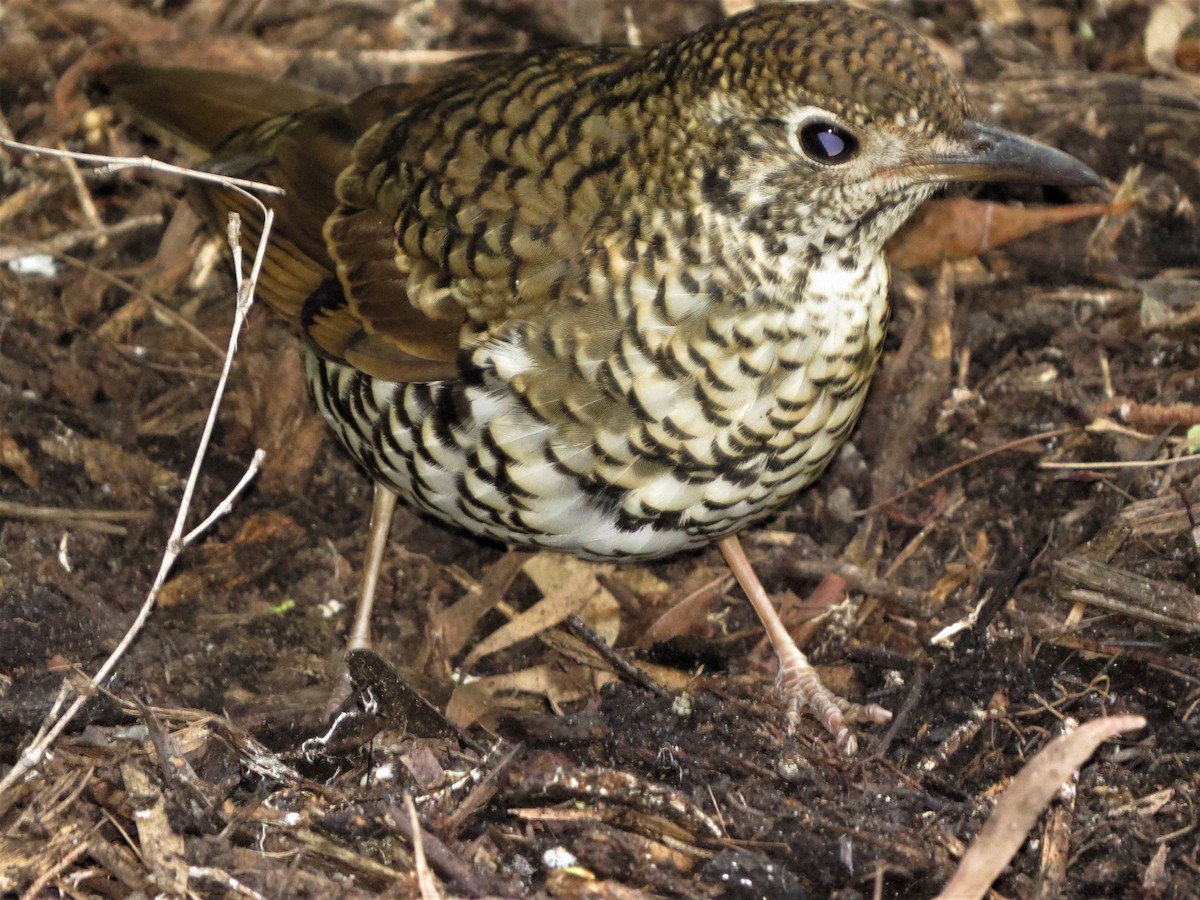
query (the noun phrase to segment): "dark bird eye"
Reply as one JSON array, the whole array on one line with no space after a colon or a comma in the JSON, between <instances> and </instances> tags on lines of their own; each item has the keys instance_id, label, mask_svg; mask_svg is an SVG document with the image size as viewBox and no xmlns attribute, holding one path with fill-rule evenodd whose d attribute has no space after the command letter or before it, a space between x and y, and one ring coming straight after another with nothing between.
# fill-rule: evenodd
<instances>
[{"instance_id":1,"label":"dark bird eye","mask_svg":"<svg viewBox=\"0 0 1200 900\"><path fill-rule=\"evenodd\" d=\"M831 122L818 120L804 125L800 131L800 141L802 149L812 159L818 162L840 164L848 161L856 154L858 147L858 140L845 129Z\"/></svg>"}]
</instances>

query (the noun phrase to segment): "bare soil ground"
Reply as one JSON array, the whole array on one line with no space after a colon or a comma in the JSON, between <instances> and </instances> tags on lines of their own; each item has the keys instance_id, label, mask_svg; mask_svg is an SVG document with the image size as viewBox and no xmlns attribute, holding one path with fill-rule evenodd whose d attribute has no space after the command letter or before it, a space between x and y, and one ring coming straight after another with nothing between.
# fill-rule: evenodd
<instances>
[{"instance_id":1,"label":"bare soil ground","mask_svg":"<svg viewBox=\"0 0 1200 900\"><path fill-rule=\"evenodd\" d=\"M897 712L892 728L864 732L858 757L839 759L814 721L787 735L757 623L712 550L648 566L582 567L552 556L519 557L399 511L385 565L373 656L357 658L352 673L370 708L329 735L324 707L337 678L363 554L371 487L326 433L303 389L293 335L264 309L253 311L193 505L193 526L232 489L257 446L268 451L263 472L231 511L181 556L143 635L35 772L0 798L0 891L25 896L407 896L418 890L405 794L415 796L425 855L449 895L930 897L941 889L1007 783L1044 744L1076 722L1127 711L1147 717L1148 728L1103 746L1043 816L994 890L1001 897L1197 896L1200 773L1200 475L1194 462L1200 424L1200 40L1183 3L898 2L883 5L933 38L960 70L982 115L1067 150L1095 167L1129 205L980 252L955 250L939 225L922 239L955 262L897 268L895 326L862 423L828 474L780 517L742 537L767 588L786 606L831 685ZM177 180L128 171L103 176L0 148L0 715L0 773L13 764L48 714L64 680L93 672L122 635L151 586L209 405L232 315L230 268L183 207ZM370 84L411 77L455 51L671 37L721 15L721 4L473 0L254 3L211 0L72 2L9 0L0 10L0 134L42 145L178 159L87 94L88 75L122 57L264 72L348 95ZM1099 192L1005 187L972 192L1018 210L1108 199ZM850 584L820 620L797 601L834 569ZM647 677L617 667L566 614L574 611ZM540 602L549 619L519 641L496 631ZM1002 214L979 203L950 214L954 225ZM413 689L461 726L451 726L411 696Z\"/></svg>"}]
</instances>

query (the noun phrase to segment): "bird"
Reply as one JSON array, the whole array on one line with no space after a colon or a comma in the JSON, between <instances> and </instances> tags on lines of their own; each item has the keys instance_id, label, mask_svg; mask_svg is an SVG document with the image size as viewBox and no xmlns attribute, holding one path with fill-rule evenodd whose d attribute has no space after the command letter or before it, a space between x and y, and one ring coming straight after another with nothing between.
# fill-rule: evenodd
<instances>
[{"instance_id":1,"label":"bird","mask_svg":"<svg viewBox=\"0 0 1200 900\"><path fill-rule=\"evenodd\" d=\"M847 754L856 750L855 724L889 720L882 706L852 703L827 689L784 625L742 550L738 533L779 510L820 476L855 425L882 349L889 312L885 241L943 184L978 181L1103 187L1098 174L1066 153L971 117L962 88L937 52L912 29L887 16L835 2L759 6L655 47L567 46L474 56L409 83L377 86L346 102L300 85L238 73L117 63L101 80L143 122L206 154L202 169L284 187L258 287L259 295L298 328L310 393L340 442L377 485L351 648L367 646L375 582L396 498L445 524L510 545L559 551L592 560L653 560L716 543L750 600L780 661L776 685L792 725L809 709ZM254 247L263 218L242 195L205 183L190 187L192 201L215 230L235 211L243 219L242 242Z\"/></svg>"}]
</instances>

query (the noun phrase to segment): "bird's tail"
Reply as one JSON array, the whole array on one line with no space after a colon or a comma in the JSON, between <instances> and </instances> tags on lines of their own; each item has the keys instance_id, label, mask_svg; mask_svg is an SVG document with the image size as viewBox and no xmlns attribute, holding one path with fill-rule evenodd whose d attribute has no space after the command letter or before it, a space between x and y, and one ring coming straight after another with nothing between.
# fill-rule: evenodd
<instances>
[{"instance_id":1,"label":"bird's tail","mask_svg":"<svg viewBox=\"0 0 1200 900\"><path fill-rule=\"evenodd\" d=\"M329 104L335 98L303 86L244 73L185 68L147 66L135 63L121 63L110 68L98 77L99 86L131 109L142 123L206 155L213 153L236 132L266 120Z\"/></svg>"},{"instance_id":2,"label":"bird's tail","mask_svg":"<svg viewBox=\"0 0 1200 900\"><path fill-rule=\"evenodd\" d=\"M342 140L347 128L338 104L328 95L291 83L243 73L125 64L114 65L98 78L99 87L132 112L141 128L166 137L205 159L199 166L210 172L272 184L286 191L269 199L276 216L259 285L259 295L289 320L298 324L304 300L334 273L322 236L323 223L335 206L334 180L349 159L350 146ZM188 200L217 234L224 232L230 212L240 215L242 249L253 256L265 225L256 203L246 195L206 182L190 182Z\"/></svg>"}]
</instances>

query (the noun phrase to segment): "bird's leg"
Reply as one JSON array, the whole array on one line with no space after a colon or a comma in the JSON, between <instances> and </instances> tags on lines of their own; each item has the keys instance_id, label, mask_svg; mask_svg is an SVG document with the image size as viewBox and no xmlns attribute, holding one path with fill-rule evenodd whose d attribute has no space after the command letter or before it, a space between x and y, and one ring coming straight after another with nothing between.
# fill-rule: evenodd
<instances>
[{"instance_id":1,"label":"bird's leg","mask_svg":"<svg viewBox=\"0 0 1200 900\"><path fill-rule=\"evenodd\" d=\"M358 649L368 649L371 643L370 634L371 619L379 573L398 496L385 486L375 484L368 539L355 615L347 646L347 652Z\"/></svg>"},{"instance_id":2,"label":"bird's leg","mask_svg":"<svg viewBox=\"0 0 1200 900\"><path fill-rule=\"evenodd\" d=\"M379 573L398 496L392 491L376 483L374 490L373 504L367 544L354 619L346 647L346 653L360 649L369 649L371 645L370 631L372 614ZM348 698L353 687L344 660L339 675L325 709L327 719L332 719Z\"/></svg>"},{"instance_id":3,"label":"bird's leg","mask_svg":"<svg viewBox=\"0 0 1200 900\"><path fill-rule=\"evenodd\" d=\"M857 752L857 740L848 725L858 721L868 721L881 724L891 720L891 713L876 704L862 705L849 702L828 690L822 683L816 671L796 645L748 560L737 536L733 535L720 540L718 544L731 570L757 612L779 661L777 687L788 706L789 724L794 724L802 707L810 708L829 733L835 736L838 749L847 756Z\"/></svg>"}]
</instances>

